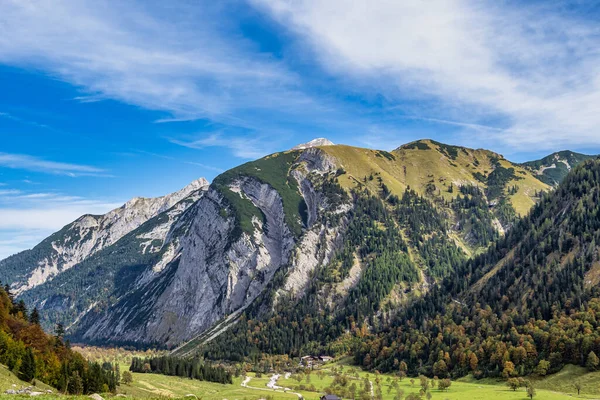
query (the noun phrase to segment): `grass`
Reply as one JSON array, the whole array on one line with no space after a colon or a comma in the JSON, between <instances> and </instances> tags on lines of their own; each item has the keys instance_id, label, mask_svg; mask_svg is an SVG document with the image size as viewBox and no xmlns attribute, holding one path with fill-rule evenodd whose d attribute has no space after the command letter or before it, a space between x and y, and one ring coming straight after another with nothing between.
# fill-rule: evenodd
<instances>
[{"instance_id":1,"label":"grass","mask_svg":"<svg viewBox=\"0 0 600 400\"><path fill-rule=\"evenodd\" d=\"M567 365L562 370L555 374L536 380L537 387L549 390L573 393L577 393L572 385L576 381L580 382L582 386L581 393L595 395L597 399L600 395L600 371L593 372L589 372L583 367L572 365Z\"/></svg>"},{"instance_id":2,"label":"grass","mask_svg":"<svg viewBox=\"0 0 600 400\"><path fill-rule=\"evenodd\" d=\"M512 164L505 160L501 160L500 163L503 167L508 168L510 167L515 169L515 174L518 179L513 179L507 183L507 188L514 185L518 186L518 192L508 197L514 209L519 216L523 216L527 214L536 201L534 192L549 191L551 187L536 178L526 169L520 166Z\"/></svg>"},{"instance_id":3,"label":"grass","mask_svg":"<svg viewBox=\"0 0 600 400\"><path fill-rule=\"evenodd\" d=\"M335 158L346 173L338 178L344 188L351 189L363 184L376 193L379 189L378 176L386 184L393 194L401 196L405 190L409 186L420 194L425 194L428 184L434 184L441 196L448 200L456 196L458 191L448 192L451 183L455 186L468 184L476 186L484 186L474 175L487 176L493 169L492 160L498 159L498 154L485 150L477 150L447 146L428 140L421 140L404 146L395 150L390 154L394 157L383 157L379 151L342 145L321 147L323 151ZM531 173L522 167L500 158L498 163L505 168L514 168L517 177L522 179L512 180L506 184L505 189L513 185L519 185L519 191L510 197L511 204L520 215L525 214L535 202L534 197L535 191L549 190L549 186L536 179ZM372 174L375 179L364 182L364 178Z\"/></svg>"},{"instance_id":4,"label":"grass","mask_svg":"<svg viewBox=\"0 0 600 400\"><path fill-rule=\"evenodd\" d=\"M233 385L226 385L183 378L167 376L155 374L148 374L134 373L133 378L134 382L130 385L121 385L119 389L120 393L136 398L177 397L183 397L189 394L192 394L203 400L245 400L265 398L270 395L275 400L291 400L298 399L296 395L269 390L266 386L267 378L262 378L260 383L264 390L241 387L242 378L235 378ZM251 380L251 385L255 384L254 379Z\"/></svg>"},{"instance_id":5,"label":"grass","mask_svg":"<svg viewBox=\"0 0 600 400\"><path fill-rule=\"evenodd\" d=\"M4 393L7 389L20 389L24 387L33 386L32 384L21 380L12 372L5 366L0 364L0 393ZM37 381L34 387L33 391L45 391L49 389L54 391L55 389L41 382Z\"/></svg>"},{"instance_id":6,"label":"grass","mask_svg":"<svg viewBox=\"0 0 600 400\"><path fill-rule=\"evenodd\" d=\"M294 400L298 398L294 393L273 390L266 387L271 374L265 374L259 379L252 373L247 374L251 379L247 387L241 387L242 377L234 378L234 384L226 385L155 374L133 373L134 382L130 385L120 385L119 394L138 399L163 398L183 398L189 394L205 400L256 400L260 399L285 400ZM533 379L537 394L533 399L553 400L573 398L591 399L600 397L600 372L589 373L586 369L576 366L566 366L561 372L542 378ZM298 391L307 400L318 400L325 388L331 386L335 373L340 373L349 377L349 386L353 381L360 390L366 377L375 385L377 377L379 378L384 400L393 400L396 394L395 388L388 392L394 376L363 371L348 364L352 359L346 358L336 362L327 364L320 368L323 373L321 378L316 370L312 372L308 384L305 375L302 384L314 385L318 391ZM492 379L476 380L469 376L453 382L449 390L443 392L438 389L431 389L432 399L447 400L471 399L476 400L523 400L527 399L525 389L521 388L515 392L509 389L503 381ZM14 384L18 386L28 386L4 367L0 365L0 388L2 393ZM420 389L418 378L413 378L415 383L411 385L411 378L404 378L400 383L400 387L406 397L410 393L418 393ZM278 381L279 386L291 388L294 392L294 387L300 385L296 379L282 377ZM85 396L39 395L40 400L53 399L89 399ZM582 394L578 398L572 385L575 380L582 382ZM40 391L47 389L47 385L37 384ZM0 394L1 398L10 399L15 397ZM124 370L128 367L123 362L120 369ZM111 394L103 394L106 399Z\"/></svg>"},{"instance_id":7,"label":"grass","mask_svg":"<svg viewBox=\"0 0 600 400\"><path fill-rule=\"evenodd\" d=\"M533 399L555 400L573 398L596 398L599 391L600 373L587 373L584 369L577 367L566 367L561 373L542 379L534 380L537 394ZM465 399L482 400L525 400L527 396L524 388L514 391L508 388L504 382L491 379L477 380L471 377L452 382L450 390L444 391L437 389L431 389L432 399L461 400ZM314 385L319 392L299 391L306 400L318 400L323 390L332 384L334 375L333 370L339 371L340 366L344 367L342 373L350 378L349 385L354 381L359 389L362 385L365 377L375 384L377 374L362 371L355 367L348 365L349 360L345 359L339 362L327 364L320 369L326 374L321 378L314 370L308 382L304 379L301 383L305 385ZM380 374L379 377L383 395L383 400L393 400L396 394L395 388L388 392L391 382L387 381L388 377L395 379L388 374ZM420 387L418 379L414 378L414 384L410 383L411 378L404 378L400 383L400 387L406 397L410 393L419 393ZM584 383L581 397L576 397L570 383L573 377L580 377ZM253 378L248 384L257 387L265 387L271 374L266 374L259 380ZM286 380L283 376L278 382L279 386L288 387L293 389L300 384L292 378ZM354 377L358 373L358 379Z\"/></svg>"},{"instance_id":8,"label":"grass","mask_svg":"<svg viewBox=\"0 0 600 400\"><path fill-rule=\"evenodd\" d=\"M247 199L243 199L237 194L228 189L228 185L243 176L253 177L264 183L268 183L278 192L282 199L286 222L292 231L298 236L301 232L303 219L304 201L300 193L296 180L290 176L289 172L299 153L295 150L271 155L258 160L243 164L224 173L215 178L214 183L232 205L239 217L241 230L248 233L253 232L252 217L262 218L260 211Z\"/></svg>"}]
</instances>

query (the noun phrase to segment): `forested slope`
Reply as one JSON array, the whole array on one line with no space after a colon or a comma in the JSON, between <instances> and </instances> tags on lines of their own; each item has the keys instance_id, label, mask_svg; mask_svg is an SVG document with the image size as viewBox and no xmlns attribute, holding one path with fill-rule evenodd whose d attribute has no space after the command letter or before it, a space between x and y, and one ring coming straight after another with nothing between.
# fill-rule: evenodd
<instances>
[{"instance_id":1,"label":"forested slope","mask_svg":"<svg viewBox=\"0 0 600 400\"><path fill-rule=\"evenodd\" d=\"M571 172L555 192L545 195L528 216L519 221L509 232L485 253L458 266L453 275L444 280L440 286L402 312L389 327L375 331L357 345L355 359L366 367L382 370L394 370L403 360L409 366L410 372L441 376L460 376L470 372L477 376L512 376L530 374L536 369L545 373L559 370L566 363L578 364L593 369L597 368L600 351L600 303L598 286L600 267L600 161L592 160L584 163Z\"/></svg>"},{"instance_id":2,"label":"forested slope","mask_svg":"<svg viewBox=\"0 0 600 400\"><path fill-rule=\"evenodd\" d=\"M68 343L63 340L64 330L59 326L54 337L45 333L39 324L40 316L36 308L29 313L23 301L15 303L12 296L6 287L0 287L0 363L5 365L23 381L31 382L35 379L43 382L56 388L62 392L74 394L114 391L119 382L119 372L118 365L107 364L89 363L79 354L71 350Z\"/></svg>"}]
</instances>

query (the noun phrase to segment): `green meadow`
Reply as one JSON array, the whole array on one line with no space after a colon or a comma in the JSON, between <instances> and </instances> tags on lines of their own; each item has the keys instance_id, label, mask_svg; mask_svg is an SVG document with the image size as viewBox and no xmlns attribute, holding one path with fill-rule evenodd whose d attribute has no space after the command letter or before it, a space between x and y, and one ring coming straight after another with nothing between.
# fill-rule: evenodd
<instances>
[{"instance_id":1,"label":"green meadow","mask_svg":"<svg viewBox=\"0 0 600 400\"><path fill-rule=\"evenodd\" d=\"M305 400L317 400L333 384L335 375L341 375L347 378L347 385L354 383L357 388L357 396L364 390L367 380L372 383L375 391L379 382L383 400L397 400L398 388L402 393L402 399L412 393L418 394L421 388L418 378L407 377L399 381L396 389L393 384L396 377L391 375L365 372L342 361L324 365L308 374L295 374L287 377L283 372L276 385L290 390L279 389L275 390L266 387L272 374L262 374L261 378L250 372L246 377L236 377L233 384L227 385L156 374L133 373L133 383L120 385L117 396L142 399L163 398L180 398L212 400L291 400L298 399L300 394ZM567 366L557 374L542 378L532 379L536 392L535 399L549 400L575 398L589 399L600 398L600 372L587 372L583 367ZM504 382L490 379L478 380L467 377L452 382L451 387L445 391L435 388L429 390L432 399L449 400L467 399L478 400L527 400L527 393L523 387L514 392ZM4 367L0 365L0 387L1 393L8 389L29 386ZM41 399L84 399L88 396L65 396L58 394L37 396ZM573 385L575 381L581 382L581 395L577 396ZM34 390L43 392L50 387L39 383ZM28 397L0 394L2 398ZM112 394L102 394L104 398L117 397ZM128 369L124 363L121 370Z\"/></svg>"}]
</instances>

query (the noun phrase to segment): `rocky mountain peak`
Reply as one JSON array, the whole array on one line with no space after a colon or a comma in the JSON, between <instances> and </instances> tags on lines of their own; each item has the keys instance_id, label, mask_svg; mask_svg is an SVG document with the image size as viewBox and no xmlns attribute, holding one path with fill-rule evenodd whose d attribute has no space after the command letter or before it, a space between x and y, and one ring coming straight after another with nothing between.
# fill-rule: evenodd
<instances>
[{"instance_id":1,"label":"rocky mountain peak","mask_svg":"<svg viewBox=\"0 0 600 400\"><path fill-rule=\"evenodd\" d=\"M136 229L149 220L170 209L183 200L189 198L192 202L197 200L209 188L209 182L204 178L199 178L178 191L164 196L152 198L134 197L120 207L112 210L103 215L84 215L47 239L31 251L22 253L20 257L32 257L27 263L28 269L19 268L19 279L14 279L12 285L14 292L18 294L44 283L101 250L113 244L130 232ZM40 247L48 250L44 252L37 250ZM168 228L165 232L161 231L159 235L166 235ZM38 259L35 254L42 254Z\"/></svg>"},{"instance_id":2,"label":"rocky mountain peak","mask_svg":"<svg viewBox=\"0 0 600 400\"><path fill-rule=\"evenodd\" d=\"M303 143L293 147L292 150L300 150L314 147L323 146L328 146L335 145L334 143L329 140L325 138L317 138L305 143Z\"/></svg>"}]
</instances>

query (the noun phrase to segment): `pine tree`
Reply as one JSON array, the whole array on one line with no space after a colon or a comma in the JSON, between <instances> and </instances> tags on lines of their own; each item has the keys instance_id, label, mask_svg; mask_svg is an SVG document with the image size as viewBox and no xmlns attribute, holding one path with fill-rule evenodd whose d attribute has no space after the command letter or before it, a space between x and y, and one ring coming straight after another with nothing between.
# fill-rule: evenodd
<instances>
[{"instance_id":1,"label":"pine tree","mask_svg":"<svg viewBox=\"0 0 600 400\"><path fill-rule=\"evenodd\" d=\"M27 382L31 382L35 378L36 368L36 364L35 357L32 351L31 347L27 347L22 362L20 369L21 379Z\"/></svg>"},{"instance_id":2,"label":"pine tree","mask_svg":"<svg viewBox=\"0 0 600 400\"><path fill-rule=\"evenodd\" d=\"M69 380L68 389L69 394L74 394L79 395L83 393L84 388L83 381L78 371L73 371L73 372Z\"/></svg>"},{"instance_id":3,"label":"pine tree","mask_svg":"<svg viewBox=\"0 0 600 400\"><path fill-rule=\"evenodd\" d=\"M20 300L13 309L13 314L18 315L21 313L23 319L27 320L28 318L28 313L26 305L24 301Z\"/></svg>"},{"instance_id":4,"label":"pine tree","mask_svg":"<svg viewBox=\"0 0 600 400\"><path fill-rule=\"evenodd\" d=\"M55 336L58 342L61 344L65 333L65 331L64 327L62 323L57 323L55 329Z\"/></svg>"},{"instance_id":5,"label":"pine tree","mask_svg":"<svg viewBox=\"0 0 600 400\"><path fill-rule=\"evenodd\" d=\"M586 365L586 367L591 371L595 371L599 365L600 361L596 354L592 351L588 354Z\"/></svg>"},{"instance_id":6,"label":"pine tree","mask_svg":"<svg viewBox=\"0 0 600 400\"><path fill-rule=\"evenodd\" d=\"M34 307L29 318L29 322L33 324L39 325L40 323L40 316L37 307Z\"/></svg>"}]
</instances>

